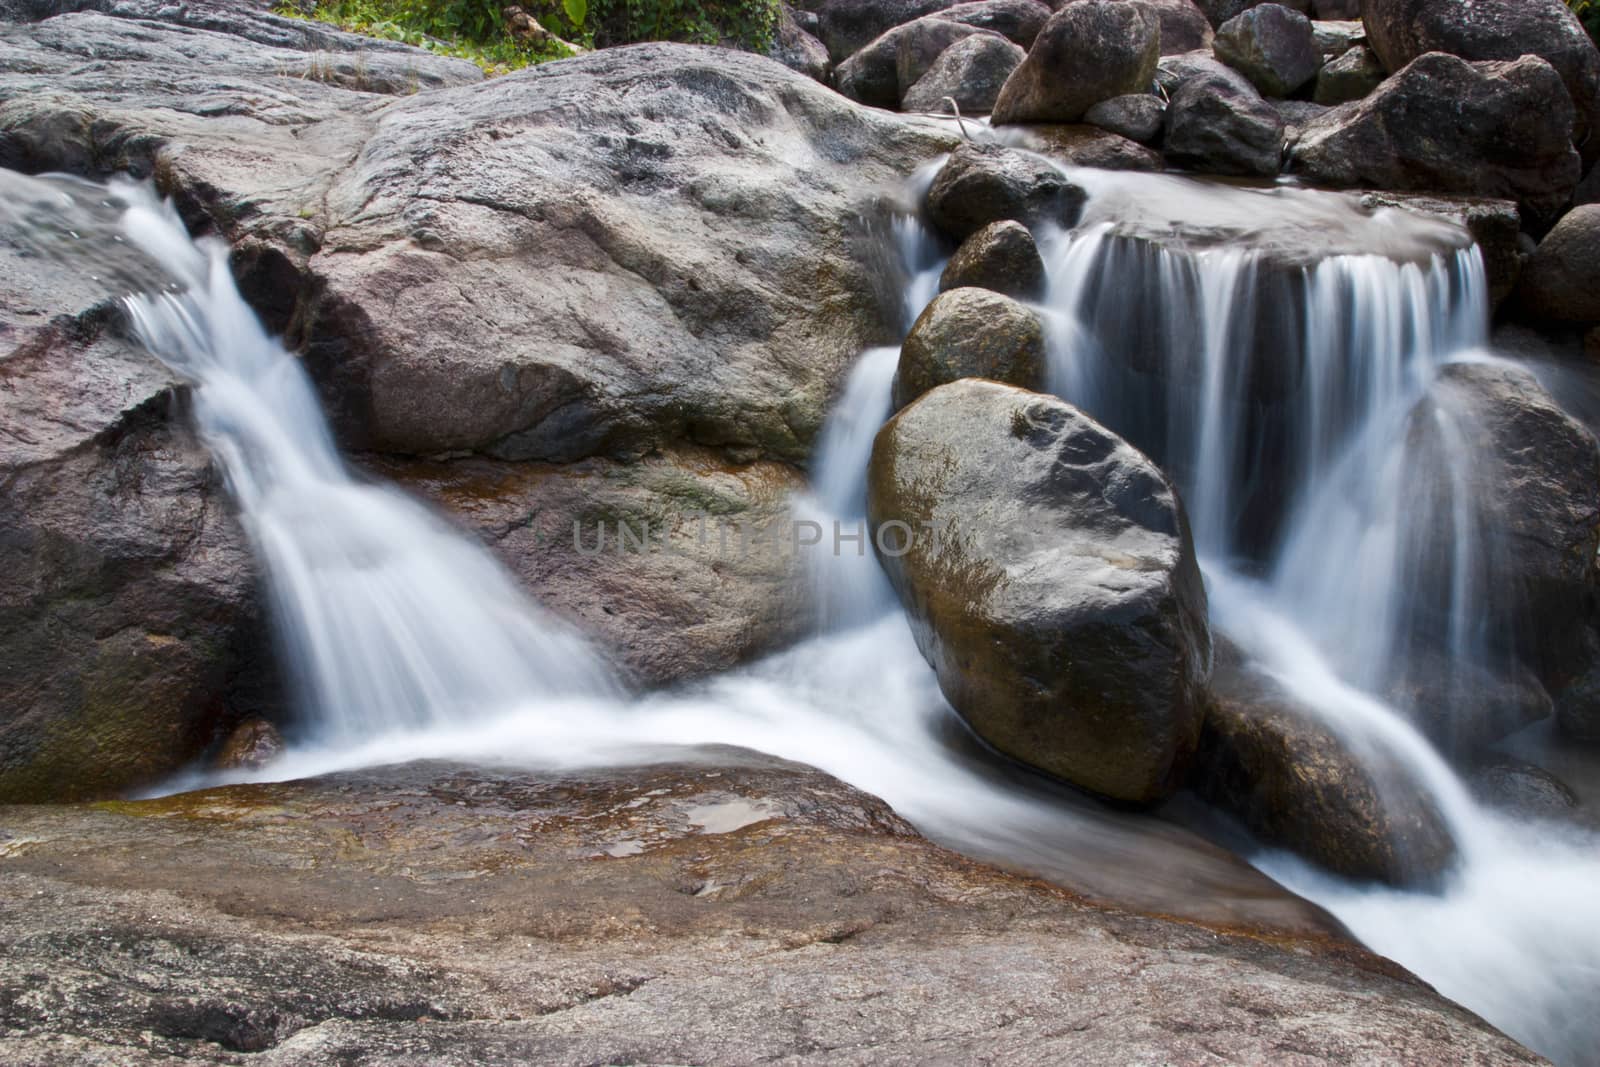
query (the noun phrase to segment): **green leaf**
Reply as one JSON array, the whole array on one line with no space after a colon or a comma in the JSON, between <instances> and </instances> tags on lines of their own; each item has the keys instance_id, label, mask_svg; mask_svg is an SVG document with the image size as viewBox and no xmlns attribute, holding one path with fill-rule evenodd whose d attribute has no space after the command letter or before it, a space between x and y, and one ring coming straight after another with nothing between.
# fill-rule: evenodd
<instances>
[{"instance_id":1,"label":"green leaf","mask_svg":"<svg viewBox=\"0 0 1600 1067\"><path fill-rule=\"evenodd\" d=\"M582 30L586 21L588 10L587 0L563 0L563 7L565 12L575 29Z\"/></svg>"}]
</instances>

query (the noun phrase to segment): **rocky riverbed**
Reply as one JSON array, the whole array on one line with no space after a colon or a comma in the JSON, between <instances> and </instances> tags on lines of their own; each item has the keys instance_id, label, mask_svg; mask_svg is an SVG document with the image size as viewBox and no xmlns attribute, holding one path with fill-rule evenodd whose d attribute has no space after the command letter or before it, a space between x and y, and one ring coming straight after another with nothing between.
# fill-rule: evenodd
<instances>
[{"instance_id":1,"label":"rocky riverbed","mask_svg":"<svg viewBox=\"0 0 1600 1067\"><path fill-rule=\"evenodd\" d=\"M426 763L274 785L235 786L141 802L1 809L0 1054L8 1064L324 1063L586 1064L600 1062L964 1063L1309 1062L1524 1064L1542 1062L1402 971L1336 934L1187 923L1090 904L1060 889L967 860L924 840L881 802L809 768L738 750L715 749L640 768L551 775Z\"/></svg>"}]
</instances>

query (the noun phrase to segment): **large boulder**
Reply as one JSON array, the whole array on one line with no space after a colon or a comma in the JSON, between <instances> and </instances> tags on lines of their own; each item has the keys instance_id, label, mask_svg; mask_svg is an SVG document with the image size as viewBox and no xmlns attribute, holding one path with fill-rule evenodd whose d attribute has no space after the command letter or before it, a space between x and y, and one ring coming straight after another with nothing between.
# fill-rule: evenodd
<instances>
[{"instance_id":1,"label":"large boulder","mask_svg":"<svg viewBox=\"0 0 1600 1067\"><path fill-rule=\"evenodd\" d=\"M1526 55L1540 56L1556 70L1566 87L1576 112L1572 138L1580 145L1589 144L1584 157L1592 162L1600 147L1590 135L1600 109L1600 52L1564 0L1362 0L1362 17L1370 44L1390 72L1397 72L1427 52L1444 52L1472 61L1512 61Z\"/></svg>"},{"instance_id":2,"label":"large boulder","mask_svg":"<svg viewBox=\"0 0 1600 1067\"><path fill-rule=\"evenodd\" d=\"M1434 882L1455 858L1455 843L1425 787L1376 745L1352 745L1327 723L1223 645L1219 652L1199 747L1189 782L1199 796L1236 818L1265 844L1291 850L1340 876L1410 887Z\"/></svg>"},{"instance_id":3,"label":"large boulder","mask_svg":"<svg viewBox=\"0 0 1600 1067\"><path fill-rule=\"evenodd\" d=\"M240 785L171 798L97 806L9 808L0 812L0 899L27 904L0 909L0 1002L6 1003L8 1064L143 1065L272 1063L275 1067L417 1063L503 1067L612 1063L927 1062L1092 1063L1281 1062L1288 1047L1308 1061L1444 1063L1530 1067L1544 1062L1262 878L1168 828L1143 863L1108 844L1104 863L1062 861L1067 880L1117 859L1116 882L1153 901L1133 909L1125 887L1113 906L964 857L919 835L884 802L811 768L723 746L672 763L538 773L427 762L278 784ZM1170 883L1173 868L1221 870L1202 893ZM1238 910L1205 909L1221 885ZM1299 918L1298 925L1260 921L1272 908Z\"/></svg>"},{"instance_id":4,"label":"large boulder","mask_svg":"<svg viewBox=\"0 0 1600 1067\"><path fill-rule=\"evenodd\" d=\"M797 22L795 11L786 4L781 7L779 23L768 51L769 56L786 66L820 82L827 83L833 65L826 46Z\"/></svg>"},{"instance_id":5,"label":"large boulder","mask_svg":"<svg viewBox=\"0 0 1600 1067\"><path fill-rule=\"evenodd\" d=\"M1530 56L1511 62L1471 63L1439 52L1420 57L1362 100L1339 107L1306 127L1291 150L1290 169L1314 182L1336 186L1469 194L1517 200L1531 225L1552 223L1565 207L1579 179L1581 163L1571 143L1573 110L1558 74L1544 60Z\"/></svg>"},{"instance_id":6,"label":"large boulder","mask_svg":"<svg viewBox=\"0 0 1600 1067\"><path fill-rule=\"evenodd\" d=\"M1584 637L1596 589L1596 553L1600 548L1600 446L1582 425L1560 409L1529 371L1508 363L1463 363L1447 366L1411 415L1408 426L1406 532L1412 560L1398 630L1407 640L1396 665L1398 686L1415 721L1440 742L1457 751L1504 734L1549 711L1549 693L1559 693L1595 659ZM1465 639L1457 625L1463 614L1476 621Z\"/></svg>"},{"instance_id":7,"label":"large boulder","mask_svg":"<svg viewBox=\"0 0 1600 1067\"><path fill-rule=\"evenodd\" d=\"M1266 96L1289 97L1316 76L1322 61L1315 44L1310 21L1303 15L1276 3L1268 3L1251 8L1223 24L1215 34L1214 53L1218 59L1243 74Z\"/></svg>"},{"instance_id":8,"label":"large boulder","mask_svg":"<svg viewBox=\"0 0 1600 1067\"><path fill-rule=\"evenodd\" d=\"M1153 18L1159 23L1160 37L1160 51L1162 55L1180 54L1210 47L1214 38L1212 24L1193 0L1120 0L1139 9L1149 18ZM1067 4L1081 2L1085 0L1066 0Z\"/></svg>"},{"instance_id":9,"label":"large boulder","mask_svg":"<svg viewBox=\"0 0 1600 1067\"><path fill-rule=\"evenodd\" d=\"M894 408L901 409L930 390L961 379L985 378L1033 390L1042 389L1045 373L1046 351L1043 327L1038 315L1013 299L985 288L965 287L945 291L931 301L914 324L902 346L894 388Z\"/></svg>"},{"instance_id":10,"label":"large boulder","mask_svg":"<svg viewBox=\"0 0 1600 1067\"><path fill-rule=\"evenodd\" d=\"M839 91L855 101L875 107L894 109L900 106L902 96L930 71L942 54L957 42L976 35L992 37L997 43L1007 43L1004 38L973 26L930 16L895 28L872 42L840 64L835 73L835 84Z\"/></svg>"},{"instance_id":11,"label":"large boulder","mask_svg":"<svg viewBox=\"0 0 1600 1067\"><path fill-rule=\"evenodd\" d=\"M953 100L962 114L980 115L990 112L1003 85L1026 55L1022 48L1000 37L978 33L948 47L927 71L903 95L900 106L907 111L936 111L944 109L946 99Z\"/></svg>"},{"instance_id":12,"label":"large boulder","mask_svg":"<svg viewBox=\"0 0 1600 1067\"><path fill-rule=\"evenodd\" d=\"M122 2L112 14L89 11L0 25L0 162L21 169L154 175L192 226L233 242L239 287L270 328L305 358L340 438L364 468L429 496L490 542L533 595L585 629L635 680L648 685L724 668L785 643L809 624L797 561L761 551L730 561L697 539L700 515L760 526L781 519L841 374L865 345L895 341L903 331L899 267L886 250L878 197L956 138L933 126L868 110L762 56L671 44L618 49L484 82L475 66L235 5ZM272 714L277 696L249 557L207 460L188 435L172 378L122 344L102 299L29 259L4 265L6 438L1 447L0 733L6 798L104 795L176 770L242 714ZM662 546L647 553L615 549L621 522ZM603 524L606 554L586 554Z\"/></svg>"},{"instance_id":13,"label":"large boulder","mask_svg":"<svg viewBox=\"0 0 1600 1067\"><path fill-rule=\"evenodd\" d=\"M1028 153L990 144L965 142L952 153L929 187L924 206L934 226L958 242L996 221L1013 220L1028 226L1051 224L1068 227L1074 224L1085 198L1083 191L1069 182L1053 164Z\"/></svg>"},{"instance_id":14,"label":"large boulder","mask_svg":"<svg viewBox=\"0 0 1600 1067\"><path fill-rule=\"evenodd\" d=\"M1203 61L1188 68L1168 107L1164 148L1167 158L1178 166L1206 173L1266 177L1278 174L1281 164L1285 125L1283 118L1241 74L1219 63Z\"/></svg>"},{"instance_id":15,"label":"large boulder","mask_svg":"<svg viewBox=\"0 0 1600 1067\"><path fill-rule=\"evenodd\" d=\"M1046 269L1034 239L1026 227L1016 221L1002 220L985 226L965 240L952 256L941 275L940 292L973 286L1025 300L1039 300L1044 294L1046 283Z\"/></svg>"},{"instance_id":16,"label":"large boulder","mask_svg":"<svg viewBox=\"0 0 1600 1067\"><path fill-rule=\"evenodd\" d=\"M1126 803L1152 803L1175 789L1197 739L1210 652L1205 594L1183 510L1171 485L1148 459L1077 410L1059 400L992 382L969 379L934 389L895 416L877 435L869 471L869 514L884 567L906 607L918 642L952 704L983 739L1003 754L1091 791Z\"/></svg>"},{"instance_id":17,"label":"large boulder","mask_svg":"<svg viewBox=\"0 0 1600 1067\"><path fill-rule=\"evenodd\" d=\"M1160 24L1133 5L1100 0L1084 0L1067 5L1050 17L1022 65L1009 78L991 115L994 124L1078 122L1091 105L1111 97L1148 90L1160 55Z\"/></svg>"},{"instance_id":18,"label":"large boulder","mask_svg":"<svg viewBox=\"0 0 1600 1067\"><path fill-rule=\"evenodd\" d=\"M1535 319L1566 324L1590 324L1600 322L1600 204L1587 204L1575 208L1563 217L1547 235L1525 264L1516 295L1519 311Z\"/></svg>"}]
</instances>

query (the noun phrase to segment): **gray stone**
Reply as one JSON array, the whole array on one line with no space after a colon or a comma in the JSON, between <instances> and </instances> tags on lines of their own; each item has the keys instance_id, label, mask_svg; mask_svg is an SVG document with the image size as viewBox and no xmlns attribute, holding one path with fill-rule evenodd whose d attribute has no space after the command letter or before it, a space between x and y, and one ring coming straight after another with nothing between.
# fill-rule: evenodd
<instances>
[{"instance_id":1,"label":"gray stone","mask_svg":"<svg viewBox=\"0 0 1600 1067\"><path fill-rule=\"evenodd\" d=\"M1442 53L1430 53L1416 60L1362 100L1338 107L1303 131L1291 153L1290 170L1314 182L1328 185L1488 196L1516 200L1530 226L1552 223L1569 201L1580 174L1579 154L1572 148L1572 108L1559 76L1545 61L1530 55L1514 62L1471 63Z\"/></svg>"},{"instance_id":2,"label":"gray stone","mask_svg":"<svg viewBox=\"0 0 1600 1067\"><path fill-rule=\"evenodd\" d=\"M1151 94L1130 94L1103 101L1091 107L1085 115L1085 121L1142 144L1154 144L1159 142L1164 128L1166 109L1165 101Z\"/></svg>"},{"instance_id":3,"label":"gray stone","mask_svg":"<svg viewBox=\"0 0 1600 1067\"><path fill-rule=\"evenodd\" d=\"M1312 17L1314 0L1194 0L1210 21L1213 26L1219 28L1225 23L1247 10L1268 2L1277 2L1308 17Z\"/></svg>"},{"instance_id":4,"label":"gray stone","mask_svg":"<svg viewBox=\"0 0 1600 1067\"><path fill-rule=\"evenodd\" d=\"M981 34L964 39L945 49L929 70L904 93L901 105L905 111L947 111L946 98L953 100L962 114L983 115L991 110L1005 81L1023 60L1025 53L1020 47L1000 37Z\"/></svg>"},{"instance_id":5,"label":"gray stone","mask_svg":"<svg viewBox=\"0 0 1600 1067\"><path fill-rule=\"evenodd\" d=\"M1225 23L1217 31L1213 49L1219 60L1244 74L1265 96L1289 97L1316 76L1321 60L1315 45L1310 21L1303 15L1276 3L1268 3L1253 7Z\"/></svg>"},{"instance_id":6,"label":"gray stone","mask_svg":"<svg viewBox=\"0 0 1600 1067\"><path fill-rule=\"evenodd\" d=\"M1027 153L990 144L965 142L953 152L928 189L925 207L934 226L959 242L993 222L1010 219L1031 227L1047 223L1068 227L1075 223L1085 195L1048 162Z\"/></svg>"},{"instance_id":7,"label":"gray stone","mask_svg":"<svg viewBox=\"0 0 1600 1067\"><path fill-rule=\"evenodd\" d=\"M1290 850L1343 877L1411 887L1434 883L1455 858L1455 845L1426 787L1409 776L1402 764L1373 755L1360 757L1310 710L1298 705L1282 688L1240 662L1236 652L1223 646L1209 687L1210 697L1190 782L1197 794L1239 820L1265 844Z\"/></svg>"},{"instance_id":8,"label":"gray stone","mask_svg":"<svg viewBox=\"0 0 1600 1067\"><path fill-rule=\"evenodd\" d=\"M1314 98L1317 104L1333 106L1362 99L1377 89L1386 77L1386 72L1375 52L1363 45L1353 47L1325 64L1317 74Z\"/></svg>"},{"instance_id":9,"label":"gray stone","mask_svg":"<svg viewBox=\"0 0 1600 1067\"><path fill-rule=\"evenodd\" d=\"M832 63L825 45L797 22L794 10L786 4L781 6L779 24L768 53L772 58L793 70L826 84L832 72Z\"/></svg>"},{"instance_id":10,"label":"gray stone","mask_svg":"<svg viewBox=\"0 0 1600 1067\"><path fill-rule=\"evenodd\" d=\"M1193 64L1168 105L1164 152L1172 163L1192 170L1225 175L1272 176L1280 172L1285 126L1281 116L1243 76L1219 63Z\"/></svg>"},{"instance_id":11,"label":"gray stone","mask_svg":"<svg viewBox=\"0 0 1600 1067\"><path fill-rule=\"evenodd\" d=\"M1600 114L1600 52L1564 0L1362 0L1362 15L1370 45L1391 72L1397 72L1427 52L1445 52L1470 61L1514 61L1525 55L1539 56L1553 66L1568 90L1575 113L1572 137L1583 148L1586 162L1593 163L1600 152L1600 139L1589 136Z\"/></svg>"},{"instance_id":12,"label":"gray stone","mask_svg":"<svg viewBox=\"0 0 1600 1067\"><path fill-rule=\"evenodd\" d=\"M966 1063L992 1058L1011 1064L1281 1061L1285 1047L1321 1061L1471 1062L1487 1067L1543 1062L1402 970L1326 926L1285 931L1219 917L1204 925L1113 908L966 859L920 838L882 802L810 769L728 748L674 764L540 775L427 764L104 807L37 807L0 810L0 895L27 906L0 908L0 977L8 1062L118 1067L205 1063L313 1067L341 1063L498 1067L611 1063ZM1251 907L1288 896L1263 880ZM707 811L735 828L713 833Z\"/></svg>"},{"instance_id":13,"label":"gray stone","mask_svg":"<svg viewBox=\"0 0 1600 1067\"><path fill-rule=\"evenodd\" d=\"M1147 18L1157 20L1160 30L1160 51L1162 55L1178 54L1211 47L1214 32L1211 23L1193 0L1119 0L1140 10ZM1058 8L1083 0L1065 0Z\"/></svg>"},{"instance_id":14,"label":"gray stone","mask_svg":"<svg viewBox=\"0 0 1600 1067\"><path fill-rule=\"evenodd\" d=\"M859 103L893 110L900 106L902 95L933 67L940 55L956 42L976 35L991 36L1002 43L1005 39L979 28L931 16L896 27L839 64L835 74L835 84L841 93Z\"/></svg>"},{"instance_id":15,"label":"gray stone","mask_svg":"<svg viewBox=\"0 0 1600 1067\"><path fill-rule=\"evenodd\" d=\"M1100 127L1086 124L1068 125L1040 125L1021 127L1018 145L1067 165L1112 170L1161 171L1165 165L1160 153L1125 137Z\"/></svg>"},{"instance_id":16,"label":"gray stone","mask_svg":"<svg viewBox=\"0 0 1600 1067\"><path fill-rule=\"evenodd\" d=\"M1027 57L1007 81L991 117L994 124L1077 122L1091 105L1115 96L1146 91L1152 82L1159 57L1160 25L1131 5L1101 0L1080 0L1057 11L1041 31Z\"/></svg>"},{"instance_id":17,"label":"gray stone","mask_svg":"<svg viewBox=\"0 0 1600 1067\"><path fill-rule=\"evenodd\" d=\"M962 287L941 292L921 313L903 343L894 388L894 407L903 408L933 388L966 378L989 379L1032 390L1043 388L1046 353L1042 322L1035 313L1013 299L986 288ZM968 240L978 240L990 227Z\"/></svg>"},{"instance_id":18,"label":"gray stone","mask_svg":"<svg viewBox=\"0 0 1600 1067\"><path fill-rule=\"evenodd\" d=\"M1600 204L1586 204L1569 211L1545 237L1524 267L1516 295L1518 311L1534 319L1565 324L1600 324Z\"/></svg>"},{"instance_id":19,"label":"gray stone","mask_svg":"<svg viewBox=\"0 0 1600 1067\"><path fill-rule=\"evenodd\" d=\"M1039 300L1044 294L1046 283L1046 269L1032 235L1021 223L1007 220L989 224L966 239L951 258L940 277L940 292L971 286L975 286L1024 300Z\"/></svg>"},{"instance_id":20,"label":"gray stone","mask_svg":"<svg viewBox=\"0 0 1600 1067\"><path fill-rule=\"evenodd\" d=\"M1202 688L1211 663L1205 594L1183 510L1169 482L1148 459L1080 412L1059 400L997 383L968 379L933 389L894 417L877 435L869 470L868 515L878 535L880 560L906 608L920 649L933 666L946 697L982 739L1011 758L1103 796L1140 805L1157 802L1177 787L1199 734ZM883 532L892 521L915 532L899 545Z\"/></svg>"}]
</instances>

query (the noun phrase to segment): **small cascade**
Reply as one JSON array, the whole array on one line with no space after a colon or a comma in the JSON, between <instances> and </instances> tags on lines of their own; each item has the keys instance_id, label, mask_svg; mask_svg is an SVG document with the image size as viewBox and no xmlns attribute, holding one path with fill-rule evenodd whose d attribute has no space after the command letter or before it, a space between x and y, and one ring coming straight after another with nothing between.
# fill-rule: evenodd
<instances>
[{"instance_id":1,"label":"small cascade","mask_svg":"<svg viewBox=\"0 0 1600 1067\"><path fill-rule=\"evenodd\" d=\"M273 621L297 704L309 728L324 742L353 741L384 731L458 721L544 697L612 691L607 669L581 638L531 604L489 554L394 488L359 481L340 458L314 389L298 361L266 333L233 284L223 243L191 240L176 212L147 186L124 181L101 186L70 179L35 179L4 172L1 190L15 232L42 252L82 262L122 299L134 336L151 354L193 385L193 414L201 438L220 467L263 572Z\"/></svg>"}]
</instances>

